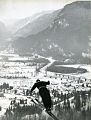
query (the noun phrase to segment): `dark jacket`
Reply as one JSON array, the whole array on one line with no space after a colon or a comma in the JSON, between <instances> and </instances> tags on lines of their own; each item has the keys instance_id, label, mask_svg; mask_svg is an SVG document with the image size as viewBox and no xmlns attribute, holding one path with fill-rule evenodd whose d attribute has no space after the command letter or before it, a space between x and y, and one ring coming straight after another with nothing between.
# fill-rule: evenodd
<instances>
[{"instance_id":1,"label":"dark jacket","mask_svg":"<svg viewBox=\"0 0 91 120\"><path fill-rule=\"evenodd\" d=\"M31 93L35 88L41 89L39 88L45 87L50 84L49 80L48 82L40 81L38 82L36 82L31 89Z\"/></svg>"}]
</instances>

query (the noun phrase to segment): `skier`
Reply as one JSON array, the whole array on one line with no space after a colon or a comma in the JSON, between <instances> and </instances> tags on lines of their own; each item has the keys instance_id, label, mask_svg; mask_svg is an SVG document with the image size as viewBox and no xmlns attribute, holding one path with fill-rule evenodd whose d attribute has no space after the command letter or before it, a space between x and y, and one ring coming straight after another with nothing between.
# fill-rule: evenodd
<instances>
[{"instance_id":1,"label":"skier","mask_svg":"<svg viewBox=\"0 0 91 120\"><path fill-rule=\"evenodd\" d=\"M42 99L45 109L46 107L46 111L49 111L47 112L51 111L51 108L52 104L50 95L49 90L45 87L50 84L49 80L48 82L41 81L38 79L37 78L36 82L31 89L30 94L31 94L34 89L37 88L39 89L39 93Z\"/></svg>"}]
</instances>

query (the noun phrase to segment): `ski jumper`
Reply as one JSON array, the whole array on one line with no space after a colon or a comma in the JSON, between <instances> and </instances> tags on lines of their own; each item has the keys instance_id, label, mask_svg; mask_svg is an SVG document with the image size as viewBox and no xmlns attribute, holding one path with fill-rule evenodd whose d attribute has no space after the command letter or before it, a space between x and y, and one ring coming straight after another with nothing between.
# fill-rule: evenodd
<instances>
[{"instance_id":1,"label":"ski jumper","mask_svg":"<svg viewBox=\"0 0 91 120\"><path fill-rule=\"evenodd\" d=\"M51 109L51 104L52 106L50 94L48 89L45 87L50 84L49 80L48 82L41 81L37 82L36 82L33 86L31 90L31 92L36 88L40 89L39 90L39 93L41 97L45 108L47 109Z\"/></svg>"}]
</instances>

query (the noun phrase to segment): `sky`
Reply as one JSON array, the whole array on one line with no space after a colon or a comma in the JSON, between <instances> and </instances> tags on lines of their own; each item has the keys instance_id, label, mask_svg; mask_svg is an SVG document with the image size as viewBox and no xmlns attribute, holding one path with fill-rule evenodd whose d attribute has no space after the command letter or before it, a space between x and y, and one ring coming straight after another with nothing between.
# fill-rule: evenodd
<instances>
[{"instance_id":1,"label":"sky","mask_svg":"<svg viewBox=\"0 0 91 120\"><path fill-rule=\"evenodd\" d=\"M76 0L0 0L0 20L7 22L11 20L10 19L12 20L24 18L43 11L53 10L60 9L66 4L74 1Z\"/></svg>"}]
</instances>

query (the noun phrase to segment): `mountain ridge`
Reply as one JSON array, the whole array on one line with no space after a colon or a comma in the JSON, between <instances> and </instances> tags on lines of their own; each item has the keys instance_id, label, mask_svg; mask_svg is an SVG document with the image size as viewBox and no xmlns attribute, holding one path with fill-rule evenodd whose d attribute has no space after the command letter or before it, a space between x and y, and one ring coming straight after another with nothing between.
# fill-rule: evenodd
<instances>
[{"instance_id":1,"label":"mountain ridge","mask_svg":"<svg viewBox=\"0 0 91 120\"><path fill-rule=\"evenodd\" d=\"M15 37L14 40L13 45L17 50L19 52L30 52L38 54L45 56L51 56L55 58L64 59L68 59L66 58L73 59L77 62L80 61L80 59L83 59L82 53L87 53L87 50L90 49L89 42L89 38L91 31L91 24L90 20L91 16L91 2L85 2L79 1L81 2L76 2L66 5L61 11L61 9L54 12L49 15L52 16L55 14L55 16L51 22L47 27L34 34L31 34L31 30L30 33L28 36L23 36ZM79 60L78 59L79 57Z\"/></svg>"}]
</instances>

